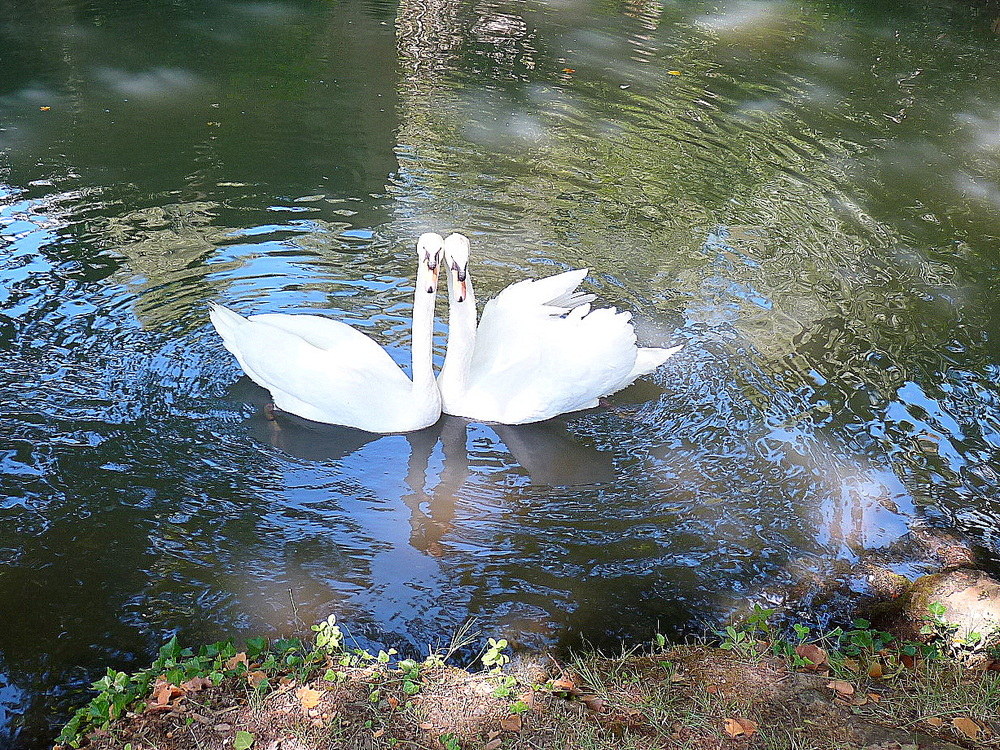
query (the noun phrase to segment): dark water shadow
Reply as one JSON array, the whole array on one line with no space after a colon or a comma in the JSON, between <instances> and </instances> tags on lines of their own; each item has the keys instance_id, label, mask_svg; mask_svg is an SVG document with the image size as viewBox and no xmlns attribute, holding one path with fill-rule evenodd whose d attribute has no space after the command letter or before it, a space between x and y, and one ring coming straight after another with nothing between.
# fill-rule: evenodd
<instances>
[{"instance_id":1,"label":"dark water shadow","mask_svg":"<svg viewBox=\"0 0 1000 750\"><path fill-rule=\"evenodd\" d=\"M579 442L567 427L571 416L525 425L490 424L489 428L498 436L516 463L526 471L532 484L554 487L562 487L605 483L615 480L614 455ZM270 410L271 400L267 391L243 376L229 391L232 398L254 406L255 410L246 422L248 433L256 439L299 459L318 462L338 461L385 436L347 427L317 423L289 414ZM467 448L467 430L470 420L444 415L437 423L425 429L404 435L410 447L407 483L414 492L421 492L434 448L441 443L444 458L439 487L455 491L465 483L471 470Z\"/></svg>"}]
</instances>

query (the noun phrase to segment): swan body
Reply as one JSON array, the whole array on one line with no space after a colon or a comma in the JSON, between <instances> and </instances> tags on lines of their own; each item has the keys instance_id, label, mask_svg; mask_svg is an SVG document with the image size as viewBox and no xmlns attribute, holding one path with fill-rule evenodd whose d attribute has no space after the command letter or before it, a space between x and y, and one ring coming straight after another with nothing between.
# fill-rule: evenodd
<instances>
[{"instance_id":1,"label":"swan body","mask_svg":"<svg viewBox=\"0 0 1000 750\"><path fill-rule=\"evenodd\" d=\"M249 378L269 391L277 408L313 421L352 427L375 433L400 433L422 429L437 421L441 412L441 402L432 367L433 314L442 244L440 235L425 233L418 242L419 263L414 298L412 333L412 381L399 367L382 346L347 324L317 315L261 314L245 317L216 303L209 306L212 324Z\"/></svg>"},{"instance_id":2,"label":"swan body","mask_svg":"<svg viewBox=\"0 0 1000 750\"><path fill-rule=\"evenodd\" d=\"M537 422L564 413L598 406L599 398L617 392L652 371L681 348L639 348L629 313L610 308L592 309L590 303L596 297L576 291L588 273L586 269L569 271L539 280L526 280L511 285L486 304L477 325L475 299L468 273L469 242L463 235L453 233L444 242L445 261L448 268L449 312L449 337L446 358L438 379L444 413L481 421L514 424Z\"/></svg>"}]
</instances>

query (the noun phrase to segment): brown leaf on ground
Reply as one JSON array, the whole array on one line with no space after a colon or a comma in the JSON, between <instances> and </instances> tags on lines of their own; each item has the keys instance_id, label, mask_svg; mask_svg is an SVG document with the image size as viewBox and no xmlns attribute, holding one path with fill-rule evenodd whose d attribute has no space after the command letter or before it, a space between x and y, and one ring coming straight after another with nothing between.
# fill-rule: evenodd
<instances>
[{"instance_id":1,"label":"brown leaf on ground","mask_svg":"<svg viewBox=\"0 0 1000 750\"><path fill-rule=\"evenodd\" d=\"M533 690L529 690L517 696L518 701L519 700L530 708L533 709L535 705L535 694Z\"/></svg>"},{"instance_id":2,"label":"brown leaf on ground","mask_svg":"<svg viewBox=\"0 0 1000 750\"><path fill-rule=\"evenodd\" d=\"M944 722L941 718L934 716L924 719L925 723L934 728L939 728L943 726Z\"/></svg>"},{"instance_id":3,"label":"brown leaf on ground","mask_svg":"<svg viewBox=\"0 0 1000 750\"><path fill-rule=\"evenodd\" d=\"M226 661L225 665L227 669L235 669L237 665L241 663L248 666L248 659L246 653L240 652Z\"/></svg>"},{"instance_id":4,"label":"brown leaf on ground","mask_svg":"<svg viewBox=\"0 0 1000 750\"><path fill-rule=\"evenodd\" d=\"M500 724L501 728L507 731L514 732L519 732L522 727L522 720L520 716L515 714L511 714L501 719Z\"/></svg>"},{"instance_id":5,"label":"brown leaf on ground","mask_svg":"<svg viewBox=\"0 0 1000 750\"><path fill-rule=\"evenodd\" d=\"M583 695L579 698L586 706L587 708L596 713L600 713L607 702L602 698L595 695Z\"/></svg>"},{"instance_id":6,"label":"brown leaf on ground","mask_svg":"<svg viewBox=\"0 0 1000 750\"><path fill-rule=\"evenodd\" d=\"M197 692L205 688L212 686L212 681L205 677L195 677L180 684L180 688L186 693L193 692Z\"/></svg>"},{"instance_id":7,"label":"brown leaf on ground","mask_svg":"<svg viewBox=\"0 0 1000 750\"><path fill-rule=\"evenodd\" d=\"M167 707L171 700L175 697L183 695L184 691L179 687L167 682L165 678L161 677L154 682L151 705L157 708Z\"/></svg>"},{"instance_id":8,"label":"brown leaf on ground","mask_svg":"<svg viewBox=\"0 0 1000 750\"><path fill-rule=\"evenodd\" d=\"M302 706L303 710L309 710L317 706L322 695L320 691L315 690L306 686L303 686L295 691L295 695L299 700Z\"/></svg>"},{"instance_id":9,"label":"brown leaf on ground","mask_svg":"<svg viewBox=\"0 0 1000 750\"><path fill-rule=\"evenodd\" d=\"M899 658L904 667L911 670L915 668L916 659L911 655L905 654L901 654Z\"/></svg>"},{"instance_id":10,"label":"brown leaf on ground","mask_svg":"<svg viewBox=\"0 0 1000 750\"><path fill-rule=\"evenodd\" d=\"M869 666L868 673L869 677L876 679L883 677L883 668L880 662L874 662Z\"/></svg>"},{"instance_id":11,"label":"brown leaf on ground","mask_svg":"<svg viewBox=\"0 0 1000 750\"><path fill-rule=\"evenodd\" d=\"M881 694L870 692L867 695L868 699L873 702L876 703L880 702L881 698Z\"/></svg>"},{"instance_id":12,"label":"brown leaf on ground","mask_svg":"<svg viewBox=\"0 0 1000 750\"><path fill-rule=\"evenodd\" d=\"M399 705L399 701L396 697L392 696L387 696L386 700L389 705L391 709L396 709Z\"/></svg>"},{"instance_id":13,"label":"brown leaf on ground","mask_svg":"<svg viewBox=\"0 0 1000 750\"><path fill-rule=\"evenodd\" d=\"M715 685L707 685L706 690L709 694L716 695L721 692L719 686Z\"/></svg>"},{"instance_id":14,"label":"brown leaf on ground","mask_svg":"<svg viewBox=\"0 0 1000 750\"><path fill-rule=\"evenodd\" d=\"M842 696L850 696L855 693L855 689L852 684L844 680L834 680L827 684L827 687L832 689Z\"/></svg>"},{"instance_id":15,"label":"brown leaf on ground","mask_svg":"<svg viewBox=\"0 0 1000 750\"><path fill-rule=\"evenodd\" d=\"M418 725L420 729L425 730L429 730L433 729L433 724L429 722L423 722Z\"/></svg>"},{"instance_id":16,"label":"brown leaf on ground","mask_svg":"<svg viewBox=\"0 0 1000 750\"><path fill-rule=\"evenodd\" d=\"M565 678L560 678L553 681L552 686L554 690L571 693L577 691L577 686L572 680Z\"/></svg>"},{"instance_id":17,"label":"brown leaf on ground","mask_svg":"<svg viewBox=\"0 0 1000 750\"><path fill-rule=\"evenodd\" d=\"M860 672L860 664L857 660L849 658L845 658L842 663L843 667L852 672Z\"/></svg>"},{"instance_id":18,"label":"brown leaf on ground","mask_svg":"<svg viewBox=\"0 0 1000 750\"><path fill-rule=\"evenodd\" d=\"M730 738L735 738L743 736L749 737L755 733L758 727L757 723L750 719L739 717L724 719L724 730Z\"/></svg>"},{"instance_id":19,"label":"brown leaf on ground","mask_svg":"<svg viewBox=\"0 0 1000 750\"><path fill-rule=\"evenodd\" d=\"M266 678L266 674L262 671L254 671L247 674L247 682L254 688L258 687Z\"/></svg>"},{"instance_id":20,"label":"brown leaf on ground","mask_svg":"<svg viewBox=\"0 0 1000 750\"><path fill-rule=\"evenodd\" d=\"M983 729L974 721L966 717L957 717L951 720L952 725L959 733L972 740L975 740L977 736Z\"/></svg>"},{"instance_id":21,"label":"brown leaf on ground","mask_svg":"<svg viewBox=\"0 0 1000 750\"><path fill-rule=\"evenodd\" d=\"M795 653L800 657L809 661L811 663L806 667L811 671L819 671L822 667L828 663L828 654L825 650L813 644L803 644L795 648Z\"/></svg>"},{"instance_id":22,"label":"brown leaf on ground","mask_svg":"<svg viewBox=\"0 0 1000 750\"><path fill-rule=\"evenodd\" d=\"M502 740L498 739L493 739L484 745L484 750L496 750L502 746Z\"/></svg>"}]
</instances>

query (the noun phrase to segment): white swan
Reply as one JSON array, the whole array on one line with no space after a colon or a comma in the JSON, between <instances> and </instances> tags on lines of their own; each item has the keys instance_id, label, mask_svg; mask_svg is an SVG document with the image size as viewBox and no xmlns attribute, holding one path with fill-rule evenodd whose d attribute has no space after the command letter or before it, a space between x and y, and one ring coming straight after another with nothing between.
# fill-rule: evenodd
<instances>
[{"instance_id":1,"label":"white swan","mask_svg":"<svg viewBox=\"0 0 1000 750\"><path fill-rule=\"evenodd\" d=\"M456 232L444 241L445 261L448 267L449 333L446 357L438 380L444 413L482 421L512 424L538 422L564 413L597 406L600 397L614 393L653 370L681 348L638 348L630 314L610 308L592 310L589 304L595 296L576 291L588 272L584 268L537 280L526 280L511 285L486 304L477 326L476 303L468 271L469 240Z\"/></svg>"},{"instance_id":2,"label":"white swan","mask_svg":"<svg viewBox=\"0 0 1000 750\"><path fill-rule=\"evenodd\" d=\"M378 343L344 323L316 315L263 314L244 317L220 305L211 304L210 318L228 350L235 356L245 373L255 382L269 391L277 408L314 421L353 427L375 433L399 433L422 429L437 421L441 412L441 402L432 367L433 318L443 240L437 233L424 233L416 243L419 258L412 319L412 382Z\"/></svg>"}]
</instances>

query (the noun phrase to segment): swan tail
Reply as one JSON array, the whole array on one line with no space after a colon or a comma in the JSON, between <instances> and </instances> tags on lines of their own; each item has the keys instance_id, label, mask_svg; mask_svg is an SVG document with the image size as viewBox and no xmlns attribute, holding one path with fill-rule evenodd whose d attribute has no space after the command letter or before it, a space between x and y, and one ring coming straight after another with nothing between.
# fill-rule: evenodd
<instances>
[{"instance_id":1,"label":"swan tail","mask_svg":"<svg viewBox=\"0 0 1000 750\"><path fill-rule=\"evenodd\" d=\"M246 318L223 306L215 303L209 303L209 314L211 321L217 332L223 340L225 347L232 353L238 356L238 352L234 350L236 333L238 329L249 322Z\"/></svg>"},{"instance_id":2,"label":"swan tail","mask_svg":"<svg viewBox=\"0 0 1000 750\"><path fill-rule=\"evenodd\" d=\"M683 347L681 345L665 349L663 348L643 347L638 349L634 366L632 371L629 376L630 382L642 376L652 372Z\"/></svg>"}]
</instances>

